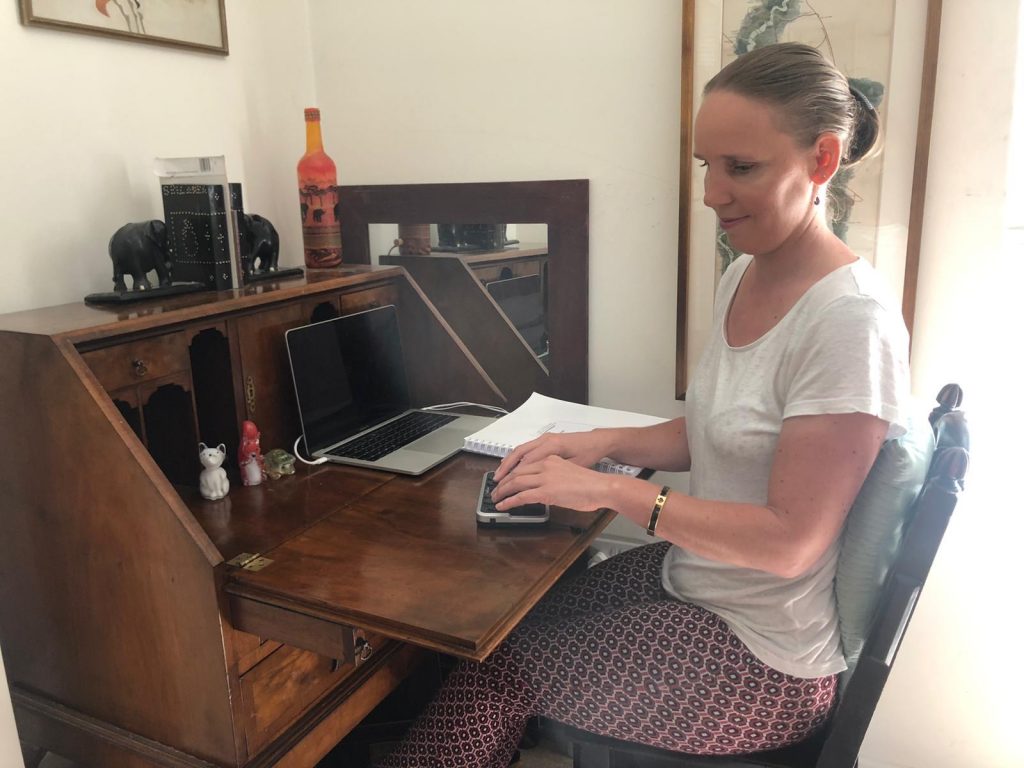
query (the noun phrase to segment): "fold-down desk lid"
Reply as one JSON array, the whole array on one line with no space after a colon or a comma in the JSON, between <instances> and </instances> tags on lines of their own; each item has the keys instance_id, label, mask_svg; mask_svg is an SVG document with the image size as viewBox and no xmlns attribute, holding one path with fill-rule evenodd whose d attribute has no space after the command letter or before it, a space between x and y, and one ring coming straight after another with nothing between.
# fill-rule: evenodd
<instances>
[{"instance_id":1,"label":"fold-down desk lid","mask_svg":"<svg viewBox=\"0 0 1024 768\"><path fill-rule=\"evenodd\" d=\"M474 513L483 473L496 465L495 460L465 453L421 478L398 477L261 556L272 562L256 571L233 567L226 586L236 627L270 638L330 655L353 626L457 656L484 659L609 522L614 513L583 513L553 508L549 526L532 530L480 529Z\"/></svg>"}]
</instances>

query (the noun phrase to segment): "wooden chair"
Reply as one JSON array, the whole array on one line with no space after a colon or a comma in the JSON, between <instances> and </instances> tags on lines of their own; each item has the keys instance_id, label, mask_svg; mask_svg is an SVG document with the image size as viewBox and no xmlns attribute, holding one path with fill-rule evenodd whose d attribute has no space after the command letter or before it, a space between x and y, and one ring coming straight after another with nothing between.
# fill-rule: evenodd
<instances>
[{"instance_id":1,"label":"wooden chair","mask_svg":"<svg viewBox=\"0 0 1024 768\"><path fill-rule=\"evenodd\" d=\"M969 436L963 413L957 409L962 401L962 390L956 384L944 386L937 399L939 403L929 417L936 436L936 447L924 486L911 508L909 523L896 559L882 591L861 657L848 680L830 722L810 739L786 748L745 755L727 756L697 756L657 749L596 735L555 723L549 724L557 734L571 741L575 768L856 768L859 750L936 553L958 499L969 462Z\"/></svg>"}]
</instances>

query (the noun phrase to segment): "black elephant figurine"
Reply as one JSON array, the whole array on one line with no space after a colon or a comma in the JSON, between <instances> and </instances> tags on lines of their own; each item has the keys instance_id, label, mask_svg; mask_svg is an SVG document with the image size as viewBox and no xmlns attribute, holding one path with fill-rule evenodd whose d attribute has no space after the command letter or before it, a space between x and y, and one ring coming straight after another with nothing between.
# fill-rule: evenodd
<instances>
[{"instance_id":1,"label":"black elephant figurine","mask_svg":"<svg viewBox=\"0 0 1024 768\"><path fill-rule=\"evenodd\" d=\"M167 244L166 227L163 221L151 220L143 222L129 223L116 230L109 241L108 250L114 268L113 279L115 291L123 294L127 289L124 278L125 273L131 275L133 280L132 291L150 290L152 287L146 275L151 271L156 270L160 286L171 286L170 266L167 261Z\"/></svg>"},{"instance_id":2,"label":"black elephant figurine","mask_svg":"<svg viewBox=\"0 0 1024 768\"><path fill-rule=\"evenodd\" d=\"M279 244L279 235L270 221L258 215L242 214L239 223L240 261L245 279L259 273L278 272Z\"/></svg>"}]
</instances>

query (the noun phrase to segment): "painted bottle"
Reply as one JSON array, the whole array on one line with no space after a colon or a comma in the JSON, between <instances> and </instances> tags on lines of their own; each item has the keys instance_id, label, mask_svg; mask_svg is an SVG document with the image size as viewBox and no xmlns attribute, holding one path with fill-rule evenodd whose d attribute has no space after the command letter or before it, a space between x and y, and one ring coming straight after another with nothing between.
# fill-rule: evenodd
<instances>
[{"instance_id":1,"label":"painted bottle","mask_svg":"<svg viewBox=\"0 0 1024 768\"><path fill-rule=\"evenodd\" d=\"M341 238L338 205L337 172L335 163L324 151L321 130L319 108L307 108L305 112L306 130L306 152L299 161L297 168L305 264L310 268L328 268L341 266Z\"/></svg>"}]
</instances>

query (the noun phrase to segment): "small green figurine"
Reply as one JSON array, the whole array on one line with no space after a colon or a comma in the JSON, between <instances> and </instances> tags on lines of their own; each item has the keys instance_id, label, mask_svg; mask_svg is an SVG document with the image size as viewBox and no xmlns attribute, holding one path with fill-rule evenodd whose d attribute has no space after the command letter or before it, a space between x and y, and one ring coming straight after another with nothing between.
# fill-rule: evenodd
<instances>
[{"instance_id":1,"label":"small green figurine","mask_svg":"<svg viewBox=\"0 0 1024 768\"><path fill-rule=\"evenodd\" d=\"M291 475L295 473L294 463L296 458L282 449L277 448L271 450L263 456L267 476L274 481L284 475Z\"/></svg>"}]
</instances>

